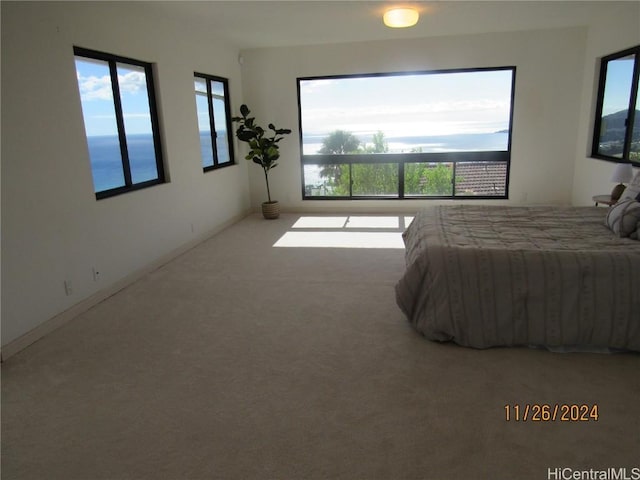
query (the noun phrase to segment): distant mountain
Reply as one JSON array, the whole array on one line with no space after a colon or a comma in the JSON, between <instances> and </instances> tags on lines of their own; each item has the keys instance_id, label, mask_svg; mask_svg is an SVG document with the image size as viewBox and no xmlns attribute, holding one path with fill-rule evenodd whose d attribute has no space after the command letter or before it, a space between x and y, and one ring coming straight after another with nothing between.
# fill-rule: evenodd
<instances>
[{"instance_id":1,"label":"distant mountain","mask_svg":"<svg viewBox=\"0 0 640 480\"><path fill-rule=\"evenodd\" d=\"M625 122L627 118L627 110L623 110L602 117L603 134L600 139L601 142L623 140L625 131ZM637 140L640 139L640 110L635 110L635 119L633 133L633 140Z\"/></svg>"}]
</instances>

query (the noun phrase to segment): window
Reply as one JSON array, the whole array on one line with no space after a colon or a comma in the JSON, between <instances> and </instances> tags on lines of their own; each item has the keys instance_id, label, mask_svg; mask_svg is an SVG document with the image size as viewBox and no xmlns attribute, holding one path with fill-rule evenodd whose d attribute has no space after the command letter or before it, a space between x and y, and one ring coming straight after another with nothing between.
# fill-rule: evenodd
<instances>
[{"instance_id":1,"label":"window","mask_svg":"<svg viewBox=\"0 0 640 480\"><path fill-rule=\"evenodd\" d=\"M601 58L600 73L592 150L592 157L613 161L620 162L629 161L640 166L640 104L638 100L638 87L640 67L640 45L632 48Z\"/></svg>"},{"instance_id":2,"label":"window","mask_svg":"<svg viewBox=\"0 0 640 480\"><path fill-rule=\"evenodd\" d=\"M151 64L109 54L74 47L76 72L81 101L96 199L104 198L165 182Z\"/></svg>"},{"instance_id":3,"label":"window","mask_svg":"<svg viewBox=\"0 0 640 480\"><path fill-rule=\"evenodd\" d=\"M446 198L508 198L508 180L510 159L515 67L498 68L298 78L300 143L303 178L303 199Z\"/></svg>"},{"instance_id":4,"label":"window","mask_svg":"<svg viewBox=\"0 0 640 480\"><path fill-rule=\"evenodd\" d=\"M215 168L232 165L234 161L230 109L228 99L228 83L226 79L199 73L194 73L194 79L197 115L200 139L203 170L207 171Z\"/></svg>"}]
</instances>

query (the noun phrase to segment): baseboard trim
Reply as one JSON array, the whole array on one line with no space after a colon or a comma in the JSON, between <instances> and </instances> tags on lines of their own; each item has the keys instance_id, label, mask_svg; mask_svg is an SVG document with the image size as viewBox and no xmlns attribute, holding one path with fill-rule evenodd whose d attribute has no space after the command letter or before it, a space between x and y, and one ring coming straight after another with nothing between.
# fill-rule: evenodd
<instances>
[{"instance_id":1,"label":"baseboard trim","mask_svg":"<svg viewBox=\"0 0 640 480\"><path fill-rule=\"evenodd\" d=\"M159 258L142 268L128 275L82 300L68 309L45 321L31 330L1 347L0 352L0 361L4 361L19 352L41 339L48 334L61 327L71 320L155 270L183 254L246 217L248 212L235 216L212 229L202 234Z\"/></svg>"}]
</instances>

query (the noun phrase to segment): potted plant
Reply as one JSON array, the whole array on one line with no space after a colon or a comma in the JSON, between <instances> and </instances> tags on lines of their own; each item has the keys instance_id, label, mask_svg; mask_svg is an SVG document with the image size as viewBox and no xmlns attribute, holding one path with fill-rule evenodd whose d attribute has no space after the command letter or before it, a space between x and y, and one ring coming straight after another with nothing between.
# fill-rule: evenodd
<instances>
[{"instance_id":1,"label":"potted plant","mask_svg":"<svg viewBox=\"0 0 640 480\"><path fill-rule=\"evenodd\" d=\"M291 129L278 129L271 122L268 126L269 131L266 131L256 123L254 117L249 117L250 111L247 105L243 104L240 108L241 117L232 117L232 122L237 122L239 125L236 131L236 135L239 140L248 143L250 151L245 157L246 160L250 160L262 167L264 172L267 190L268 201L262 203L262 212L265 219L274 219L279 217L280 209L278 201L272 201L270 193L268 174L271 169L277 167L277 161L280 156L278 143L284 138L284 136L291 133Z\"/></svg>"}]
</instances>

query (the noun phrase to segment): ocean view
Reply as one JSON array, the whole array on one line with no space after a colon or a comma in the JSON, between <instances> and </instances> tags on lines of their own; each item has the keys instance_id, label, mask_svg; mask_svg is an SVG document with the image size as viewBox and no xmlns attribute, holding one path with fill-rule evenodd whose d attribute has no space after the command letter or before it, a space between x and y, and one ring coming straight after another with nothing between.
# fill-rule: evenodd
<instances>
[{"instance_id":1,"label":"ocean view","mask_svg":"<svg viewBox=\"0 0 640 480\"><path fill-rule=\"evenodd\" d=\"M385 137L390 153L407 153L417 150L423 153L430 153L464 151L506 151L508 147L508 132L501 131L492 133L465 134L430 136L407 136ZM319 174L323 167L316 165L304 165L304 181L306 186L321 185L327 181ZM322 146L322 140L326 137L326 133L322 135L310 135L303 138L303 150L305 155L315 155ZM364 144L372 144L372 135L356 135Z\"/></svg>"},{"instance_id":2,"label":"ocean view","mask_svg":"<svg viewBox=\"0 0 640 480\"><path fill-rule=\"evenodd\" d=\"M99 192L120 187L125 185L119 139L115 134L111 136L95 136L87 137L94 184L94 191ZM133 183L140 183L158 178L153 138L150 134L127 135L127 142ZM211 136L209 132L201 132L200 137L201 154L203 159L203 167L213 165L212 156ZM218 135L218 147L219 163L230 162L228 145L226 139L226 131Z\"/></svg>"},{"instance_id":3,"label":"ocean view","mask_svg":"<svg viewBox=\"0 0 640 480\"><path fill-rule=\"evenodd\" d=\"M98 192L120 187L125 185L119 139L115 136L97 136L87 137L95 191ZM158 175L152 135L144 134L128 136L128 151L132 177L132 182L137 183L157 179Z\"/></svg>"},{"instance_id":4,"label":"ocean view","mask_svg":"<svg viewBox=\"0 0 640 480\"><path fill-rule=\"evenodd\" d=\"M506 151L508 146L508 132L500 131L501 132L427 136L384 136L389 148L389 153L408 153L419 148L424 153L463 151ZM305 155L317 154L322 145L322 141L326 138L327 134L305 135L303 139L303 151ZM364 144L372 144L373 134L357 134L356 137Z\"/></svg>"},{"instance_id":5,"label":"ocean view","mask_svg":"<svg viewBox=\"0 0 640 480\"><path fill-rule=\"evenodd\" d=\"M458 151L506 151L508 144L508 133L504 132L486 134L474 134L402 137L390 137L386 139L389 147L389 153L407 153L420 148L423 153ZM88 143L95 191L98 192L124 186L124 178L118 136L93 136L88 138ZM155 179L158 177L152 136L148 134L128 135L128 146L133 183L138 183ZM209 132L200 132L200 144L204 167L212 165L212 150ZM313 155L321 148L323 136L305 136L303 146L305 154ZM307 165L304 170L305 185L313 185L322 183L318 167ZM222 132L219 136L218 146L219 162L224 163L231 161L226 138L226 133ZM372 138L362 134L362 143L370 143Z\"/></svg>"}]
</instances>

